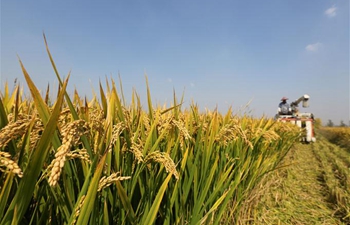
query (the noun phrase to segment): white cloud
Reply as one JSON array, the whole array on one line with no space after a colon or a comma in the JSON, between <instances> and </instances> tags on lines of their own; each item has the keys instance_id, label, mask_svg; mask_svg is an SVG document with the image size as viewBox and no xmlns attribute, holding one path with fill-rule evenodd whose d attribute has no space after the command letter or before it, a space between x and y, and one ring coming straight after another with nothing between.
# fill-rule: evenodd
<instances>
[{"instance_id":1,"label":"white cloud","mask_svg":"<svg viewBox=\"0 0 350 225\"><path fill-rule=\"evenodd\" d=\"M305 48L307 51L311 52L315 52L319 50L322 46L322 43L318 42L316 43L307 45Z\"/></svg>"},{"instance_id":2,"label":"white cloud","mask_svg":"<svg viewBox=\"0 0 350 225\"><path fill-rule=\"evenodd\" d=\"M324 12L325 14L326 15L331 18L331 17L335 17L336 15L336 11L337 9L334 5L330 8L329 8Z\"/></svg>"}]
</instances>

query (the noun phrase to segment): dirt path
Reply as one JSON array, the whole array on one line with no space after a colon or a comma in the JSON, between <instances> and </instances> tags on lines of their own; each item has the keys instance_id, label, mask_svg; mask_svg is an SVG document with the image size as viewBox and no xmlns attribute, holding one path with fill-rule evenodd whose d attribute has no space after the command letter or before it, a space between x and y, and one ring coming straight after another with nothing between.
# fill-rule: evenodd
<instances>
[{"instance_id":1,"label":"dirt path","mask_svg":"<svg viewBox=\"0 0 350 225\"><path fill-rule=\"evenodd\" d=\"M348 164L350 159L348 153L329 143L325 140L320 140L316 143L307 145L303 144L297 144L289 153L284 160L283 167L273 172L266 177L256 189L253 195L251 205L253 209L250 214L250 218L253 224L325 224L329 225L336 224L350 224L350 218L345 218L349 209L347 207L350 194L348 182L350 178L344 177L349 170ZM343 172L338 168L345 168Z\"/></svg>"}]
</instances>

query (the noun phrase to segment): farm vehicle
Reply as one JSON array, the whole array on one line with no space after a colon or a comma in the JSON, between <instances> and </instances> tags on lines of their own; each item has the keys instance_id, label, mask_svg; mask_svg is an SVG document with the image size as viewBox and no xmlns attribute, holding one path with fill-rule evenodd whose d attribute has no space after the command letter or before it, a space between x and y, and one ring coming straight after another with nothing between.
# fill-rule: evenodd
<instances>
[{"instance_id":1,"label":"farm vehicle","mask_svg":"<svg viewBox=\"0 0 350 225\"><path fill-rule=\"evenodd\" d=\"M305 94L296 100L292 102L291 101L290 107L286 102L287 98L283 97L282 99L282 103L280 103L278 112L275 117L276 120L282 122L288 122L294 124L304 130L303 136L301 137L301 141L305 143L317 142L316 141L314 127L314 115L311 113L303 112L299 112L299 111L298 107L301 102L303 108L307 108L309 105L308 100L309 102L309 95ZM282 112L280 108L283 103L287 105L288 109L288 112Z\"/></svg>"}]
</instances>

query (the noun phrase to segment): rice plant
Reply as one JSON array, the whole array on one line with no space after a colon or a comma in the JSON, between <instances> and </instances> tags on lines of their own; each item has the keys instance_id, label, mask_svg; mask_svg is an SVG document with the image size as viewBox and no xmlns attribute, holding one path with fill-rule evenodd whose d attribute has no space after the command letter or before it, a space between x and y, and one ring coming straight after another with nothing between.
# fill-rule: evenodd
<instances>
[{"instance_id":1,"label":"rice plant","mask_svg":"<svg viewBox=\"0 0 350 225\"><path fill-rule=\"evenodd\" d=\"M222 114L216 110L201 112L195 104L185 109L175 95L172 106L168 108L152 105L151 92L146 78L148 108L144 110L138 93L132 92L131 104L126 104L121 83L118 88L113 79L106 81L106 89L100 82L100 93L90 101L82 99L76 91L72 98L66 91L69 75L64 81L59 74L46 43L48 54L60 85L56 100L48 99L49 88L43 98L30 77L21 61L19 61L31 95L31 99L23 97L18 85L11 94L6 86L0 102L0 224L179 224L222 224L228 216L238 216L241 205L259 180L267 173L274 170L300 135L300 131L292 125L276 123L269 119L234 115L230 108L226 114ZM229 206L231 215L227 215L226 210Z\"/></svg>"}]
</instances>

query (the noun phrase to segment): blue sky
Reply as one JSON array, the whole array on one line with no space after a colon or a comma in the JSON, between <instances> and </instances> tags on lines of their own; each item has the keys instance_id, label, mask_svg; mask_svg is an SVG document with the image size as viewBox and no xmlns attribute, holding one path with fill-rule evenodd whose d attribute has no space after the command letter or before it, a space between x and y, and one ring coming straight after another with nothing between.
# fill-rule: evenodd
<instances>
[{"instance_id":1,"label":"blue sky","mask_svg":"<svg viewBox=\"0 0 350 225\"><path fill-rule=\"evenodd\" d=\"M91 97L92 87L97 91L99 79L105 80L106 76L118 80L118 73L121 77L125 95L129 101L133 87L141 97L142 102L146 102L145 73L149 80L153 102L160 104L171 104L174 89L180 99L183 92L185 97L185 106L193 102L197 103L202 110L206 108L212 110L216 107L224 114L231 105L236 111L249 102L249 110L252 115L273 117L281 97L286 96L292 101L305 94L310 95L310 107L300 111L313 113L326 123L330 118L337 125L341 120L350 121L349 64L349 0L300 0L194 1L140 1L89 1L85 0L65 1L1 1L1 91L6 80L11 86L16 78L24 87L25 84L17 58L19 56L39 89L44 90L48 83L56 88L57 82L46 52L42 35L45 31L51 52L61 75L65 76L71 71L69 90L76 88L81 95Z\"/></svg>"}]
</instances>

